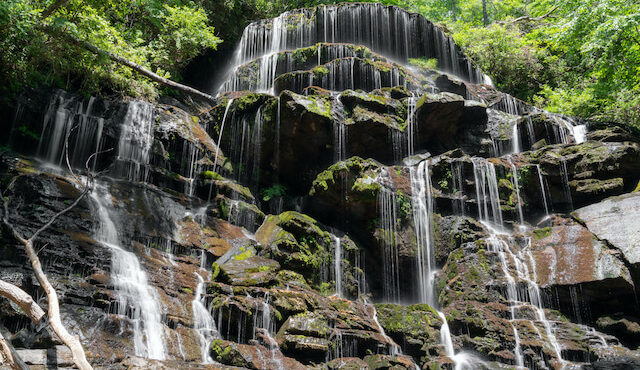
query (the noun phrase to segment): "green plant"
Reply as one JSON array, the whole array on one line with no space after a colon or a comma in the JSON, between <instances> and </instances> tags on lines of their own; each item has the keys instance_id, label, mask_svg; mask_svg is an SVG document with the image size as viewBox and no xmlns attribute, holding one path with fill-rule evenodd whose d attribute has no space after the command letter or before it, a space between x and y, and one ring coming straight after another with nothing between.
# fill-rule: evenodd
<instances>
[{"instance_id":1,"label":"green plant","mask_svg":"<svg viewBox=\"0 0 640 370\"><path fill-rule=\"evenodd\" d=\"M261 196L263 201L268 201L275 198L284 196L285 195L287 190L285 186L279 184L275 184L267 188L262 189L261 192Z\"/></svg>"}]
</instances>

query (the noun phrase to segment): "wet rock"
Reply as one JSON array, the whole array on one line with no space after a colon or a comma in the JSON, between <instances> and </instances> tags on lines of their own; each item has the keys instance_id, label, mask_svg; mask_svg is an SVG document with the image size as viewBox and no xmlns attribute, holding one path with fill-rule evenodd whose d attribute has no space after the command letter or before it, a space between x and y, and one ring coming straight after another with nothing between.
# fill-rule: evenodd
<instances>
[{"instance_id":1,"label":"wet rock","mask_svg":"<svg viewBox=\"0 0 640 370\"><path fill-rule=\"evenodd\" d=\"M634 294L634 283L619 251L611 248L604 242L595 237L588 229L573 220L555 217L552 222L552 226L541 229L534 230L531 245L533 258L535 262L538 284L548 292L564 311L572 315L578 315L577 320L581 322L580 311L575 312L575 306L587 305L594 312L609 312L626 308L628 296Z\"/></svg>"},{"instance_id":2,"label":"wet rock","mask_svg":"<svg viewBox=\"0 0 640 370\"><path fill-rule=\"evenodd\" d=\"M437 313L433 308L425 304L419 304L407 306L403 306L392 304L377 304L376 307L379 322L389 336L402 345L403 353L419 360L422 365L431 357L442 355L440 343L440 329L442 322Z\"/></svg>"},{"instance_id":3,"label":"wet rock","mask_svg":"<svg viewBox=\"0 0 640 370\"><path fill-rule=\"evenodd\" d=\"M449 255L464 244L468 242L473 242L487 236L486 232L480 223L470 217L449 216L443 217L436 214L434 217L434 227L435 257L436 264L440 266L444 265Z\"/></svg>"},{"instance_id":4,"label":"wet rock","mask_svg":"<svg viewBox=\"0 0 640 370\"><path fill-rule=\"evenodd\" d=\"M256 234L256 238L265 248L262 254L278 261L284 268L300 275L304 283L308 282L319 288L322 283L327 283L329 272L329 266L333 266L334 249L337 247L338 237L327 228L309 216L293 211L289 211L276 216L269 215ZM341 257L343 294L353 297L357 296L361 288L359 284L362 272L355 267L359 256L359 248L347 235L341 235L339 240L341 251Z\"/></svg>"},{"instance_id":5,"label":"wet rock","mask_svg":"<svg viewBox=\"0 0 640 370\"><path fill-rule=\"evenodd\" d=\"M638 274L640 269L640 229L638 226L638 219L640 216L640 193L631 193L620 196L613 197L592 205L578 209L574 214L577 220L585 225L594 235L600 239L610 243L611 247L617 249L622 253L623 257L630 265L634 274Z\"/></svg>"},{"instance_id":6,"label":"wet rock","mask_svg":"<svg viewBox=\"0 0 640 370\"><path fill-rule=\"evenodd\" d=\"M627 316L620 314L615 314L599 317L596 322L597 328L606 333L613 335L618 338L624 343L631 348L637 348L640 343L640 321L635 317Z\"/></svg>"},{"instance_id":7,"label":"wet rock","mask_svg":"<svg viewBox=\"0 0 640 370\"><path fill-rule=\"evenodd\" d=\"M224 263L219 265L221 273L220 278L234 285L257 286L269 285L275 281L275 273L280 267L278 262L258 256L253 255L249 250Z\"/></svg>"},{"instance_id":8,"label":"wet rock","mask_svg":"<svg viewBox=\"0 0 640 370\"><path fill-rule=\"evenodd\" d=\"M467 91L466 84L462 81L452 76L445 74L440 74L435 80L435 84L441 91L456 94L464 97L467 96Z\"/></svg>"},{"instance_id":9,"label":"wet rock","mask_svg":"<svg viewBox=\"0 0 640 370\"><path fill-rule=\"evenodd\" d=\"M228 365L251 369L279 369L283 368L290 369L305 369L306 367L293 359L285 357L278 351L274 352L264 346L253 344L255 345L240 344L224 340L215 340L211 345L211 354L213 358L223 364Z\"/></svg>"}]
</instances>

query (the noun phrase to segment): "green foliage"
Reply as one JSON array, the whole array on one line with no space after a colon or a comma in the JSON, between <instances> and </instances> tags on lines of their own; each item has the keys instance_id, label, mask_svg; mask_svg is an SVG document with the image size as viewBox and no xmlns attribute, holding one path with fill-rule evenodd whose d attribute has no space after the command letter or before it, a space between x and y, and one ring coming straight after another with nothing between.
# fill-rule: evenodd
<instances>
[{"instance_id":1,"label":"green foliage","mask_svg":"<svg viewBox=\"0 0 640 370\"><path fill-rule=\"evenodd\" d=\"M71 35L104 50L115 53L163 76L179 80L181 70L187 62L207 48L215 49L221 41L214 33L214 28L208 24L208 16L200 4L185 0L71 0L64 3L45 18L42 13L53 2L41 0L5 0L0 3L0 46L4 52L0 56L0 79L8 81L2 88L13 94L22 84L51 86L82 91L86 93L104 93L113 92L135 96L153 98L157 93L155 84L124 67L117 65L105 57L95 55L60 38L54 37L45 28Z\"/></svg>"},{"instance_id":2,"label":"green foliage","mask_svg":"<svg viewBox=\"0 0 640 370\"><path fill-rule=\"evenodd\" d=\"M437 59L433 58L410 58L409 61L410 63L419 67L425 68L428 69L437 69Z\"/></svg>"},{"instance_id":3,"label":"green foliage","mask_svg":"<svg viewBox=\"0 0 640 370\"><path fill-rule=\"evenodd\" d=\"M275 184L267 188L265 188L261 190L261 194L263 201L268 201L275 198L284 196L286 194L286 190L287 190L285 186L279 184Z\"/></svg>"}]
</instances>

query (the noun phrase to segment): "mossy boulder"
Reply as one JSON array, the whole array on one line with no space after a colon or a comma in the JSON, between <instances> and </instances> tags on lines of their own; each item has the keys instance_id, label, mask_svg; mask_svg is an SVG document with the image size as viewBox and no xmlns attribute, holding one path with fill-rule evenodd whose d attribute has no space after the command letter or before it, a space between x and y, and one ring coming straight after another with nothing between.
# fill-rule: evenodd
<instances>
[{"instance_id":1,"label":"mossy boulder","mask_svg":"<svg viewBox=\"0 0 640 370\"><path fill-rule=\"evenodd\" d=\"M431 357L442 355L440 348L440 329L442 322L437 313L433 308L425 304L416 304L408 306L402 306L394 304L376 304L378 319L385 332L398 343L402 343L403 353L420 360L422 365Z\"/></svg>"}]
</instances>

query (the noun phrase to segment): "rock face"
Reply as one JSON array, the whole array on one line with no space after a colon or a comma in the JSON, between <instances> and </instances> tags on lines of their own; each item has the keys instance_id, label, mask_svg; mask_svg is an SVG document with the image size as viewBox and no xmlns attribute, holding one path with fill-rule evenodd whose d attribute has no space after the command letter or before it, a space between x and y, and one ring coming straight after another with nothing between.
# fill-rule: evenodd
<instances>
[{"instance_id":1,"label":"rock face","mask_svg":"<svg viewBox=\"0 0 640 370\"><path fill-rule=\"evenodd\" d=\"M89 170L96 178L88 195L44 232L35 243L46 272L59 294L64 323L81 341L96 368L239 368L262 369L345 368L383 369L520 368L544 369L636 367L640 311L634 299L640 285L640 149L635 131L619 126L582 122L540 110L494 89L444 32L416 14L374 3L346 4L293 11L249 25L217 103L211 106L164 97L157 103L86 98L63 91L29 90L17 101L14 121L0 120L7 139L0 148L0 185L9 207L8 219L27 236L78 197ZM0 298L0 328L27 364L36 367L71 367L69 352L48 328L33 325L12 303ZM3 228L0 232L0 278L24 288L45 309L46 301L20 244ZM408 64L410 58L436 58L438 70ZM69 173L64 147L68 135L68 162L76 175Z\"/></svg>"}]
</instances>

